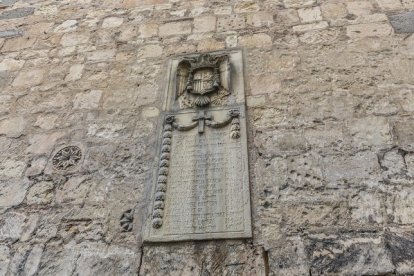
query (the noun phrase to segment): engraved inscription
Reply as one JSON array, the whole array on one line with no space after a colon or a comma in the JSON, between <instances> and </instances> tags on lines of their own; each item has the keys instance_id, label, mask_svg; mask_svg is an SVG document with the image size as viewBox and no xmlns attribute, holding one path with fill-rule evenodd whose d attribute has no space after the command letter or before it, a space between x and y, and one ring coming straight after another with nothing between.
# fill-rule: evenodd
<instances>
[{"instance_id":1,"label":"engraved inscription","mask_svg":"<svg viewBox=\"0 0 414 276\"><path fill-rule=\"evenodd\" d=\"M171 164L168 179L168 195L166 199L165 227L164 234L168 235L192 233L239 232L244 230L243 194L240 192L243 190L241 144L239 139L232 139L229 135L230 126L219 129L212 129L202 135L195 129L184 133L174 132L172 140L171 155Z\"/></svg>"}]
</instances>

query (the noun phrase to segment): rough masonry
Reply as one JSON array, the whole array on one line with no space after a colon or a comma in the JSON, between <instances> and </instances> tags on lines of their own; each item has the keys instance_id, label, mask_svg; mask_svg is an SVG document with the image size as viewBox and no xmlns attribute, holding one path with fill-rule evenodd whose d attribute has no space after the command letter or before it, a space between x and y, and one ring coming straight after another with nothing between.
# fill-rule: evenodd
<instances>
[{"instance_id":1,"label":"rough masonry","mask_svg":"<svg viewBox=\"0 0 414 276\"><path fill-rule=\"evenodd\" d=\"M226 1L142 0L2 0L0 4L0 275L407 275L414 274L414 122L414 47L413 22L414 0L230 0ZM149 204L160 117L162 113L168 62L177 56L240 49L243 55L253 239L192 241L163 244L143 244L143 228Z\"/></svg>"}]
</instances>

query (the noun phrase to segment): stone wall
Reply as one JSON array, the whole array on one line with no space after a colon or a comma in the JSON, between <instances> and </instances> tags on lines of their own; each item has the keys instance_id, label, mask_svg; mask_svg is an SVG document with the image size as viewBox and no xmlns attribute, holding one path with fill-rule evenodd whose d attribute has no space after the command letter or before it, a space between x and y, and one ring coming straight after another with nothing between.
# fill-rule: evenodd
<instances>
[{"instance_id":1,"label":"stone wall","mask_svg":"<svg viewBox=\"0 0 414 276\"><path fill-rule=\"evenodd\" d=\"M1 0L0 9L0 275L395 275L414 274L414 36L414 0L260 0L193 1L179 0ZM169 58L179 54L220 50L236 47L244 50L249 140L253 228L254 238L250 240L192 242L143 246L141 232L151 183L149 173L153 165L157 126L166 77L166 65Z\"/></svg>"}]
</instances>

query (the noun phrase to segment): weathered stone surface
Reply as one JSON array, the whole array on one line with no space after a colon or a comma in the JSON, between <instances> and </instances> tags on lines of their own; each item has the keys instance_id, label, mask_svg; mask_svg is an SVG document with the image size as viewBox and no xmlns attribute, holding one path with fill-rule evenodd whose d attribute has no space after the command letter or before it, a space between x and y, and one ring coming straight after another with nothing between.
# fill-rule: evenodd
<instances>
[{"instance_id":1,"label":"weathered stone surface","mask_svg":"<svg viewBox=\"0 0 414 276\"><path fill-rule=\"evenodd\" d=\"M98 108L102 95L103 92L99 90L91 90L91 91L84 93L80 93L75 96L74 103L73 105L74 109L94 109Z\"/></svg>"},{"instance_id":2,"label":"weathered stone surface","mask_svg":"<svg viewBox=\"0 0 414 276\"><path fill-rule=\"evenodd\" d=\"M12 30L8 30L0 31L0 38L4 38L17 37L22 35L22 31L15 29L10 29Z\"/></svg>"},{"instance_id":3,"label":"weathered stone surface","mask_svg":"<svg viewBox=\"0 0 414 276\"><path fill-rule=\"evenodd\" d=\"M28 192L26 200L27 200L27 204L47 204L52 202L53 198L53 191L54 186L53 182L42 181L31 186Z\"/></svg>"},{"instance_id":4,"label":"weathered stone surface","mask_svg":"<svg viewBox=\"0 0 414 276\"><path fill-rule=\"evenodd\" d=\"M10 10L3 11L0 15L0 20L14 19L17 18L25 17L34 13L34 8L28 7L24 7L22 8L18 8Z\"/></svg>"},{"instance_id":5,"label":"weathered stone surface","mask_svg":"<svg viewBox=\"0 0 414 276\"><path fill-rule=\"evenodd\" d=\"M6 137L18 138L19 137L24 134L25 129L27 124L26 120L22 117L10 117L10 118L2 120L0 120L0 134L6 135Z\"/></svg>"},{"instance_id":6,"label":"weathered stone surface","mask_svg":"<svg viewBox=\"0 0 414 276\"><path fill-rule=\"evenodd\" d=\"M414 12L406 12L400 14L390 15L389 17L391 24L393 27L395 32L398 33L414 33Z\"/></svg>"},{"instance_id":7,"label":"weathered stone surface","mask_svg":"<svg viewBox=\"0 0 414 276\"><path fill-rule=\"evenodd\" d=\"M16 87L26 87L38 85L42 83L45 74L44 70L40 69L33 69L35 70L27 71L23 71L18 74L12 85Z\"/></svg>"}]
</instances>

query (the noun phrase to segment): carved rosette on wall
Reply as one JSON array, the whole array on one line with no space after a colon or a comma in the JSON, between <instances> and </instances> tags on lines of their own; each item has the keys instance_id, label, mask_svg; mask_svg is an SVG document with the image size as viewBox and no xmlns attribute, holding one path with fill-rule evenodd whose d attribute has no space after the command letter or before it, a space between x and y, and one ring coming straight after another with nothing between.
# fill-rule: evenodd
<instances>
[{"instance_id":1,"label":"carved rosette on wall","mask_svg":"<svg viewBox=\"0 0 414 276\"><path fill-rule=\"evenodd\" d=\"M70 170L77 166L80 161L82 158L82 153L81 149L77 146L68 146L61 149L53 156L52 161L53 169L61 171Z\"/></svg>"},{"instance_id":2,"label":"carved rosette on wall","mask_svg":"<svg viewBox=\"0 0 414 276\"><path fill-rule=\"evenodd\" d=\"M133 213L134 215L133 209L129 209L122 214L120 220L120 225L122 229L123 232L128 232L132 231L133 225Z\"/></svg>"},{"instance_id":3,"label":"carved rosette on wall","mask_svg":"<svg viewBox=\"0 0 414 276\"><path fill-rule=\"evenodd\" d=\"M184 58L178 65L176 79L176 98L179 102L181 108L188 108L212 106L217 106L222 105L224 100L230 95L230 68L231 68L228 55L221 55L203 54L195 58Z\"/></svg>"}]
</instances>

